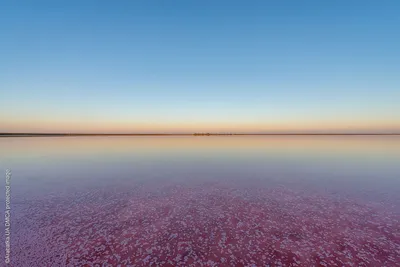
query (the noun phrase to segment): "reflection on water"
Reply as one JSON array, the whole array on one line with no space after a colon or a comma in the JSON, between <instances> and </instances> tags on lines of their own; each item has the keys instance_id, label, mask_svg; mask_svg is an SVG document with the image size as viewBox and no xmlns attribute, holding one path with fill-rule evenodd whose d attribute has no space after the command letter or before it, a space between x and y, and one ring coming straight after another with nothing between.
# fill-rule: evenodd
<instances>
[{"instance_id":1,"label":"reflection on water","mask_svg":"<svg viewBox=\"0 0 400 267\"><path fill-rule=\"evenodd\" d=\"M5 174L6 167L12 170L12 266L91 266L96 263L100 266L193 266L333 266L340 265L393 266L400 261L399 240L400 216L400 136L266 136L188 137L100 137L0 138L0 169ZM4 242L0 242L0 249L4 250Z\"/></svg>"}]
</instances>

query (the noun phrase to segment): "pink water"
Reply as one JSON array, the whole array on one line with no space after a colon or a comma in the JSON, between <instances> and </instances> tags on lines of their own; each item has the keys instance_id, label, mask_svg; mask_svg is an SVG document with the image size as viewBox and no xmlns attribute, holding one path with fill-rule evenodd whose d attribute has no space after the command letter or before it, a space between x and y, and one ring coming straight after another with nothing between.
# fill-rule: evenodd
<instances>
[{"instance_id":1,"label":"pink water","mask_svg":"<svg viewBox=\"0 0 400 267\"><path fill-rule=\"evenodd\" d=\"M381 144L380 150L371 151L372 159L344 151L341 157L326 157L331 151L326 143L320 144L325 154L310 154L289 150L278 157L276 146L273 153L261 148L243 145L239 153L222 153L230 149L235 150L234 144L217 149L192 147L178 154L170 147L171 154L156 150L144 157L137 151L104 151L93 154L63 154L53 158L49 157L50 151L60 149L58 141L34 159L24 160L22 156L8 159L13 171L11 266L400 266L400 220L398 179L400 170L394 162L399 153ZM400 145L396 138L390 147ZM270 148L277 140L268 140ZM96 143L96 147L105 148L105 144ZM3 240L0 249L4 251Z\"/></svg>"}]
</instances>

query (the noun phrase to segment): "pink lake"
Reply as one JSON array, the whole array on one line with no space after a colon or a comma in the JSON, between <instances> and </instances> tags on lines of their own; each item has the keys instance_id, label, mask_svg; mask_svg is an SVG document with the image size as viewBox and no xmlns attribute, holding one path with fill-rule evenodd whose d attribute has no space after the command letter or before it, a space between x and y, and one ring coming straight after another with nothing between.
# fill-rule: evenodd
<instances>
[{"instance_id":1,"label":"pink lake","mask_svg":"<svg viewBox=\"0 0 400 267\"><path fill-rule=\"evenodd\" d=\"M212 137L116 137L0 138L0 172L11 169L11 243L10 252L11 266L288 266L400 266L400 137L358 136L333 136ZM5 248L4 235L4 207L2 213L2 239L0 245L3 261ZM0 202L5 203L4 193Z\"/></svg>"}]
</instances>

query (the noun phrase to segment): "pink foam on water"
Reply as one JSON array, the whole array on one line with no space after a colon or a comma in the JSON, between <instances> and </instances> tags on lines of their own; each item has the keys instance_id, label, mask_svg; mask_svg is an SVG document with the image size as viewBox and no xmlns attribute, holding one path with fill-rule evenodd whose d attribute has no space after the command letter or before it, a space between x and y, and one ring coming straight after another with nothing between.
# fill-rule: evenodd
<instances>
[{"instance_id":1,"label":"pink foam on water","mask_svg":"<svg viewBox=\"0 0 400 267\"><path fill-rule=\"evenodd\" d=\"M70 195L60 195L34 200L22 207L13 236L12 266L399 266L400 258L400 219L397 213L393 213L381 206L377 207L346 197L334 197L326 194L279 187L240 187L224 183L193 185L159 184L146 184L140 187L102 188Z\"/></svg>"}]
</instances>

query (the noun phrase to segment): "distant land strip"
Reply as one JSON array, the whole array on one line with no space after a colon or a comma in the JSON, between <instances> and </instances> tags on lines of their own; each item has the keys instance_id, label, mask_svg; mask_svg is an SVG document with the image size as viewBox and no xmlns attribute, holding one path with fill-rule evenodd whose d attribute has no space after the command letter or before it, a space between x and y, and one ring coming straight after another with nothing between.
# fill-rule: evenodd
<instances>
[{"instance_id":1,"label":"distant land strip","mask_svg":"<svg viewBox=\"0 0 400 267\"><path fill-rule=\"evenodd\" d=\"M387 136L400 135L400 133L128 133L124 134L102 133L0 133L0 137L58 137L81 136L347 136L366 135L370 136L377 135Z\"/></svg>"}]
</instances>

